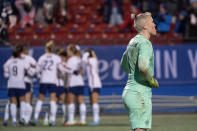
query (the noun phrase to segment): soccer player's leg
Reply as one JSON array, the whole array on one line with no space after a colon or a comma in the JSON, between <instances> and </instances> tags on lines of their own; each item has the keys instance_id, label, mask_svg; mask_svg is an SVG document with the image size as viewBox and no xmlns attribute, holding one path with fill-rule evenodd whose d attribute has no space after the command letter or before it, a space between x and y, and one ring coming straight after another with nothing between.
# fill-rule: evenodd
<instances>
[{"instance_id":1,"label":"soccer player's leg","mask_svg":"<svg viewBox=\"0 0 197 131\"><path fill-rule=\"evenodd\" d=\"M16 96L15 89L11 88L9 89L8 90L8 96L10 100L10 111L12 119L12 125L15 126L16 126L16 122L17 108L17 101Z\"/></svg>"},{"instance_id":2,"label":"soccer player's leg","mask_svg":"<svg viewBox=\"0 0 197 131\"><path fill-rule=\"evenodd\" d=\"M93 121L88 123L89 126L95 126L100 125L100 108L98 103L98 99L100 92L100 88L92 88L94 89L89 89L90 93L90 97L92 106L93 120Z\"/></svg>"},{"instance_id":3,"label":"soccer player's leg","mask_svg":"<svg viewBox=\"0 0 197 131\"><path fill-rule=\"evenodd\" d=\"M69 87L68 90L68 119L66 123L64 123L64 126L72 126L76 124L76 121L74 120L75 110L75 103L74 105L76 95L74 94L76 94L76 90L75 87Z\"/></svg>"},{"instance_id":4,"label":"soccer player's leg","mask_svg":"<svg viewBox=\"0 0 197 131\"><path fill-rule=\"evenodd\" d=\"M56 116L57 108L57 104L56 103L57 99L56 94L57 88L55 84L50 84L49 86L50 100L50 124L51 126L55 126Z\"/></svg>"},{"instance_id":5,"label":"soccer player's leg","mask_svg":"<svg viewBox=\"0 0 197 131\"><path fill-rule=\"evenodd\" d=\"M9 99L7 103L6 103L4 115L4 120L3 125L6 126L8 125L9 115L10 103Z\"/></svg>"},{"instance_id":6,"label":"soccer player's leg","mask_svg":"<svg viewBox=\"0 0 197 131\"><path fill-rule=\"evenodd\" d=\"M26 104L25 115L25 124L28 125L29 125L29 123L31 118L33 107L32 109L31 102L31 98L32 94L31 89L31 84L30 83L26 83L26 89L25 100Z\"/></svg>"},{"instance_id":7,"label":"soccer player's leg","mask_svg":"<svg viewBox=\"0 0 197 131\"><path fill-rule=\"evenodd\" d=\"M84 100L84 87L82 86L78 86L80 87L74 87L79 89L77 89L77 95L76 93L77 97L77 100L79 104L80 119L78 123L79 126L83 126L86 125L86 106Z\"/></svg>"},{"instance_id":8,"label":"soccer player's leg","mask_svg":"<svg viewBox=\"0 0 197 131\"><path fill-rule=\"evenodd\" d=\"M44 99L45 95L47 91L47 85L45 84L40 84L39 90L39 94L38 99L35 106L34 115L34 125L36 125L38 121L39 116L41 109Z\"/></svg>"},{"instance_id":9,"label":"soccer player's leg","mask_svg":"<svg viewBox=\"0 0 197 131\"><path fill-rule=\"evenodd\" d=\"M24 121L25 117L25 107L26 109L25 96L26 90L24 89L16 89L16 97L20 98L19 99L20 105L20 118L19 123L20 125L24 125L25 123L25 119Z\"/></svg>"}]
</instances>

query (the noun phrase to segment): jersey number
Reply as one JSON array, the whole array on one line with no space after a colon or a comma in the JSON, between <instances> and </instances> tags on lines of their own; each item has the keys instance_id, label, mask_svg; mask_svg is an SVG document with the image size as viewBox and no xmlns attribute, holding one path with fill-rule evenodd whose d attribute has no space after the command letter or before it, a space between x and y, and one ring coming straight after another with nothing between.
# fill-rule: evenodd
<instances>
[{"instance_id":1,"label":"jersey number","mask_svg":"<svg viewBox=\"0 0 197 131\"><path fill-rule=\"evenodd\" d=\"M47 60L45 61L44 62L43 69L46 70L52 70L51 67L53 66L54 62L51 60Z\"/></svg>"},{"instance_id":2,"label":"jersey number","mask_svg":"<svg viewBox=\"0 0 197 131\"><path fill-rule=\"evenodd\" d=\"M17 70L17 66L13 66L12 70L13 72L13 76L17 76L17 72L18 74Z\"/></svg>"}]
</instances>

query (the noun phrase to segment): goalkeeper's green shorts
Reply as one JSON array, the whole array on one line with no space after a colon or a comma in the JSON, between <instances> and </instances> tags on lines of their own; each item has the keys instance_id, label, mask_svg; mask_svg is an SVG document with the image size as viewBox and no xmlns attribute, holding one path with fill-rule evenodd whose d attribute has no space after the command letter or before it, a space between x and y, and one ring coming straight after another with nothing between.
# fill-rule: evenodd
<instances>
[{"instance_id":1,"label":"goalkeeper's green shorts","mask_svg":"<svg viewBox=\"0 0 197 131\"><path fill-rule=\"evenodd\" d=\"M131 129L141 128L142 129L151 129L152 121L152 103L151 98L147 97L146 97L142 94L137 92L133 92L128 90L124 90L122 96L124 105L128 113L130 123L131 127Z\"/></svg>"}]
</instances>

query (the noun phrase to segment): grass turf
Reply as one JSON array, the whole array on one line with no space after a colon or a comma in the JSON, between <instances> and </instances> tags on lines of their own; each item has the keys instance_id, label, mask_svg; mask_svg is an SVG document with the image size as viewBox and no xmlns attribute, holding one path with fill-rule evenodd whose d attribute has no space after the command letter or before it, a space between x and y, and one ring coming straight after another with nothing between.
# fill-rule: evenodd
<instances>
[{"instance_id":1,"label":"grass turf","mask_svg":"<svg viewBox=\"0 0 197 131\"><path fill-rule=\"evenodd\" d=\"M111 116L113 115L106 116L106 115L101 117L102 122L100 126L91 127L85 126L83 126L63 127L61 123L61 119L57 119L57 123L55 127L53 127L43 126L42 122L44 121L40 120L40 123L35 127L27 126L29 127L24 127L17 125L16 127L12 127L10 122L9 120L9 124L6 128L2 126L2 122L1 120L0 131L66 131L115 131L129 131L130 129L128 118L126 115L117 115ZM197 131L197 114L154 114L153 117L152 131ZM92 117L88 117L87 120L90 121Z\"/></svg>"}]
</instances>

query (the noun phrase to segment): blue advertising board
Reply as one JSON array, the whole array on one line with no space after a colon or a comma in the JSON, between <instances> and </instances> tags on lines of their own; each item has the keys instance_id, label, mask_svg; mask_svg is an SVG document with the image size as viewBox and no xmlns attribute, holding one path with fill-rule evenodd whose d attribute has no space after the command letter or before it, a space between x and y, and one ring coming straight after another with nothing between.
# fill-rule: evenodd
<instances>
[{"instance_id":1,"label":"blue advertising board","mask_svg":"<svg viewBox=\"0 0 197 131\"><path fill-rule=\"evenodd\" d=\"M193 85L197 84L197 45L179 45L177 46L154 46L155 64L155 76L158 80L161 86L162 85L181 85L185 84L188 85ZM102 80L103 85L123 85L126 83L127 79L127 75L121 70L120 66L120 62L122 55L126 48L126 46L91 46L95 51L99 60L99 70L100 76ZM3 65L6 61L11 55L12 53L12 49L10 48L0 48L0 66L1 64L0 73L0 88L5 88L7 83L6 79L3 76ZM37 60L44 52L44 47L31 47L29 53ZM88 46L82 46L82 49L86 48Z\"/></svg>"}]
</instances>

